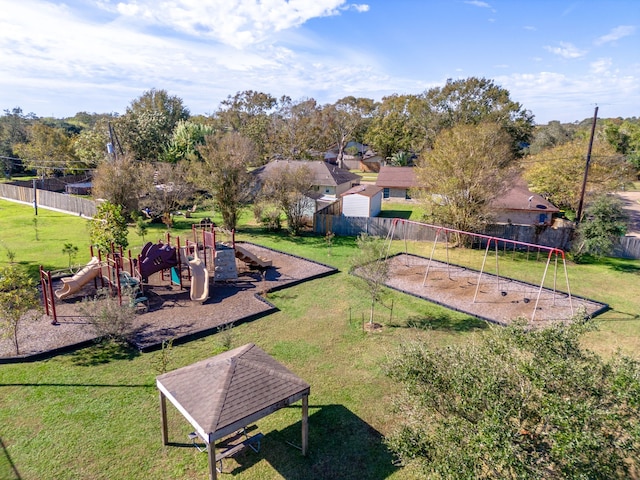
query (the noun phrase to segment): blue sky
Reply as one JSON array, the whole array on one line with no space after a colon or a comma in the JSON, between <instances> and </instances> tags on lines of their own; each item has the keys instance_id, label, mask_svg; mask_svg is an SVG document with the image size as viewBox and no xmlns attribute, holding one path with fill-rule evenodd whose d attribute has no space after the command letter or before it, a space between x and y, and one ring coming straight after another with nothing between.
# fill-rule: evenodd
<instances>
[{"instance_id":1,"label":"blue sky","mask_svg":"<svg viewBox=\"0 0 640 480\"><path fill-rule=\"evenodd\" d=\"M640 117L640 2L636 0L376 0L354 3L342 0L73 0L64 2L41 0L0 0L0 109L22 108L39 116L67 117L80 111L123 113L131 101L153 87L181 97L192 114L212 114L226 97L242 90L254 90L299 99L312 97L324 105L349 95L379 99L388 94L417 94L435 86L442 86L447 78L488 77L511 92L511 98L531 110L537 123L579 121L590 117L598 104L600 117Z\"/></svg>"}]
</instances>

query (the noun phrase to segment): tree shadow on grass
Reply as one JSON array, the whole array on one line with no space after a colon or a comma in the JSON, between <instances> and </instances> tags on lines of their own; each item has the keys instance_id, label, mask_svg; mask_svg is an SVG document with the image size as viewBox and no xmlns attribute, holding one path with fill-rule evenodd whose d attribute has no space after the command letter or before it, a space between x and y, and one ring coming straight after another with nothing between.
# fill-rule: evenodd
<instances>
[{"instance_id":1,"label":"tree shadow on grass","mask_svg":"<svg viewBox=\"0 0 640 480\"><path fill-rule=\"evenodd\" d=\"M440 330L458 332L466 332L485 329L489 326L485 321L473 317L455 318L446 313L435 316L412 316L407 319L406 323L406 327L411 328L416 328L426 330Z\"/></svg>"},{"instance_id":2,"label":"tree shadow on grass","mask_svg":"<svg viewBox=\"0 0 640 480\"><path fill-rule=\"evenodd\" d=\"M385 479L398 469L394 461L395 457L384 444L382 434L342 405L310 406L310 410L319 409L309 416L309 451L307 456L303 457L299 449L301 444L301 425L299 421L282 430L276 430L267 434L262 441L262 448L257 454L249 451L239 456L236 460L240 466L230 470L235 474L252 467L256 463L263 459L267 462L285 479L361 480L359 479L380 480ZM300 406L286 407L300 409Z\"/></svg>"},{"instance_id":3,"label":"tree shadow on grass","mask_svg":"<svg viewBox=\"0 0 640 480\"><path fill-rule=\"evenodd\" d=\"M0 437L0 479L7 480L21 480L22 478L17 468L13 462L5 445Z\"/></svg>"},{"instance_id":4,"label":"tree shadow on grass","mask_svg":"<svg viewBox=\"0 0 640 480\"><path fill-rule=\"evenodd\" d=\"M584 255L580 260L579 265L598 265L605 266L615 271L625 273L631 273L640 274L640 266L637 260L609 257L604 257L600 258L588 255Z\"/></svg>"},{"instance_id":5,"label":"tree shadow on grass","mask_svg":"<svg viewBox=\"0 0 640 480\"><path fill-rule=\"evenodd\" d=\"M140 355L140 353L138 349L127 343L110 340L103 340L90 347L77 351L72 354L72 360L75 365L80 366L94 366L107 363L118 360L131 360Z\"/></svg>"},{"instance_id":6,"label":"tree shadow on grass","mask_svg":"<svg viewBox=\"0 0 640 480\"><path fill-rule=\"evenodd\" d=\"M413 212L410 210L384 210L377 216L383 218L399 218L409 220Z\"/></svg>"}]
</instances>

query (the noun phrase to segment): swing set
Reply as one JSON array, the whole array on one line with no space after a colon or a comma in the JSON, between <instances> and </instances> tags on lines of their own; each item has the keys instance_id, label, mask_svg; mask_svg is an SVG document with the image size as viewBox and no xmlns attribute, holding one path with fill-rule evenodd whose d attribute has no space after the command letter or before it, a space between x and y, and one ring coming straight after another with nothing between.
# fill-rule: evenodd
<instances>
[{"instance_id":1,"label":"swing set","mask_svg":"<svg viewBox=\"0 0 640 480\"><path fill-rule=\"evenodd\" d=\"M527 293L526 288L520 288L516 294L523 296L516 301L513 294L507 300L511 303L523 302L528 305L535 295L535 303L529 320L534 321L543 291L552 291L552 306L556 304L556 298L568 299L572 317L574 313L573 303L568 276L565 253L562 249L480 234L467 232L450 228L397 218L393 222L386 239L387 244L385 261L389 258L392 241L397 238L404 241L405 266L410 267L407 240L407 229L428 231L419 232L419 238L432 238L433 242L430 254L427 261L421 287L427 287L430 274L437 268L442 268L443 264L449 280L456 280L464 276L470 285L476 284L472 304L479 303L479 295L481 288L496 284L496 297L507 297L509 293L509 285L517 284L537 291ZM519 252L526 252L528 261L531 251L536 252L537 259L542 253L547 256L540 284L532 284L500 275L500 250L504 253L512 252L513 258ZM463 265L453 264L450 260L450 241L452 237L457 239L457 248L466 241L472 250L476 244L478 249L484 246L484 255L479 269ZM558 274L559 260L564 274L565 292L558 292ZM444 261L435 259L436 249L439 244L444 244ZM489 252L494 252L495 258L494 273L488 273ZM553 269L553 287L545 289L544 286L551 266Z\"/></svg>"}]
</instances>

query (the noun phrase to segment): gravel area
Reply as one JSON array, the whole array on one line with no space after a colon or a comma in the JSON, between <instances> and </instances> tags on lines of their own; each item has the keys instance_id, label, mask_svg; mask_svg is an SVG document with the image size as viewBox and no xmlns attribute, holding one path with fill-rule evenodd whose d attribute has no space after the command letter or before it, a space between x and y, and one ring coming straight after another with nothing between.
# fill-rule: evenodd
<instances>
[{"instance_id":1,"label":"gravel area","mask_svg":"<svg viewBox=\"0 0 640 480\"><path fill-rule=\"evenodd\" d=\"M168 278L162 279L160 274L153 275L145 289L145 295L149 300L149 311L137 315L133 326L136 332L135 343L141 350L157 348L163 340L185 341L214 333L222 326L252 320L277 310L260 296L261 292L281 289L337 272L335 268L250 243L238 242L245 248L260 257L272 260L272 267L267 268L264 280L260 271L250 269L246 264L237 261L238 281L210 283L210 298L202 304L190 300L187 280L183 291L177 286L171 286ZM92 284L69 301L59 301L55 304L59 325L51 325L51 317L43 315L36 320L23 323L19 332L20 360L36 359L84 346L95 340L96 336L91 325L79 315L78 304L84 296L96 294ZM0 360L9 361L14 354L13 343L3 338L0 342Z\"/></svg>"},{"instance_id":2,"label":"gravel area","mask_svg":"<svg viewBox=\"0 0 640 480\"><path fill-rule=\"evenodd\" d=\"M498 277L484 273L481 278L478 271L432 261L427 275L428 258L404 254L389 257L390 273L386 286L485 320L504 325L520 317L533 319L533 324L542 326L551 322L570 319L580 308L584 308L587 314L593 316L600 314L609 307L605 304L575 296L570 297L566 293L545 288L540 290L539 285L534 285L503 277ZM481 285L478 289L478 279Z\"/></svg>"}]
</instances>

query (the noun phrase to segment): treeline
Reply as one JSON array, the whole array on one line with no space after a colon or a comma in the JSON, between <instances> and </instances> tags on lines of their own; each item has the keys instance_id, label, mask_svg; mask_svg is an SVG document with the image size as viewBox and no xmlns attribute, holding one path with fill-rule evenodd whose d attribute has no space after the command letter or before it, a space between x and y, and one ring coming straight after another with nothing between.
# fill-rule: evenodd
<instances>
[{"instance_id":1,"label":"treeline","mask_svg":"<svg viewBox=\"0 0 640 480\"><path fill-rule=\"evenodd\" d=\"M255 190L245 173L274 159L308 160L323 159L326 151L335 150L339 165L347 152L349 141L365 144L390 164L422 166L423 194L435 219L456 227L456 221L441 213L442 199L452 200L454 191L459 194L448 210L459 208L458 203L474 201L478 207L464 213L482 221L484 208L501 183L512 181L514 173L524 177L532 188L566 211L575 211L580 189L591 119L565 124L558 122L535 126L533 113L511 98L509 92L489 79L473 77L449 82L416 95L391 95L378 102L371 99L350 96L322 106L311 98L296 100L248 90L228 96L213 114L192 116L181 98L153 88L132 101L123 114L82 112L66 119L42 118L16 107L0 116L0 154L6 177L27 171L41 175L92 172L95 194L123 206L128 213L146 206L166 213L193 203L198 192L212 197L219 210L226 211L231 198L242 206ZM620 187L640 169L640 120L634 119L598 119L588 191L589 197ZM481 195L469 190L488 171L490 190ZM444 177L465 180L451 186L451 193L442 195ZM226 220L234 224L234 208L230 209ZM441 194L438 202L433 202L433 193Z\"/></svg>"}]
</instances>

